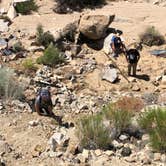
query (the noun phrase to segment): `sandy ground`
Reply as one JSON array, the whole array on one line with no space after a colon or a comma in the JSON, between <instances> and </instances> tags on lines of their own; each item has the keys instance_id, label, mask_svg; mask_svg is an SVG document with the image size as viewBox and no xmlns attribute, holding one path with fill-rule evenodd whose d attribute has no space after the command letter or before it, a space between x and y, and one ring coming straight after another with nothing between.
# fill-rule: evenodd
<instances>
[{"instance_id":1,"label":"sandy ground","mask_svg":"<svg viewBox=\"0 0 166 166\"><path fill-rule=\"evenodd\" d=\"M53 120L37 116L35 113L31 114L26 113L20 114L14 112L8 115L0 115L0 127L0 135L3 135L8 143L12 146L16 153L20 153L25 158L21 159L14 159L13 152L7 156L8 160L6 165L10 166L16 165L26 166L50 166L64 164L52 158L44 157L35 158L32 154L37 152L34 150L37 145L44 151L48 146L47 142L55 126ZM111 27L119 29L123 31L126 44L129 44L135 41L138 41L139 34L148 26L155 26L161 34L166 35L165 29L166 25L165 16L166 18L166 8L157 6L151 4L143 3L117 2L119 3L110 3L102 8L91 11L89 9L84 11L86 13L94 12L98 14L108 14L106 15L115 14L116 16L115 21L111 25ZM40 22L46 30L49 30L53 33L67 24L79 18L80 13L74 12L73 14L61 15L56 14L49 10L54 6L54 0L42 0L37 2L40 6L39 13L33 13L33 15L23 16L16 17L10 27L11 32L19 29L34 35L37 26ZM149 52L150 48L145 48L141 53L141 58L139 64L140 71L138 73L137 83L141 88L141 93L149 92L153 92L155 87L150 82L157 77L161 75L166 65L166 59L150 55ZM127 81L120 75L120 82L116 84L111 84L105 81L102 81L100 77L103 66L109 63L107 58L102 52L97 52L93 55L99 64L97 68L94 72L87 75L85 81L90 89L97 89L99 94L112 90L129 90ZM125 58L122 56L116 61L120 68L125 72L127 71L127 64ZM28 122L32 120L37 120L38 118L42 124L33 128L28 126ZM112 161L112 165L119 166L127 165L127 163L116 160ZM10 2L7 0L2 0L1 7L6 3ZM162 89L162 92L166 92L166 89Z\"/></svg>"}]
</instances>

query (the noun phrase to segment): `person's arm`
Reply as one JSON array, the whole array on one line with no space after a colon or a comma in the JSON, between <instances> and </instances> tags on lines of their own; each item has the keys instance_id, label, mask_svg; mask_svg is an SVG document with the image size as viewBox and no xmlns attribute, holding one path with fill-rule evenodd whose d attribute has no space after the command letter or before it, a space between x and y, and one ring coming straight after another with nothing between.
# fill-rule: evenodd
<instances>
[{"instance_id":1,"label":"person's arm","mask_svg":"<svg viewBox=\"0 0 166 166\"><path fill-rule=\"evenodd\" d=\"M137 63L139 61L140 57L140 53L138 51L137 59Z\"/></svg>"}]
</instances>

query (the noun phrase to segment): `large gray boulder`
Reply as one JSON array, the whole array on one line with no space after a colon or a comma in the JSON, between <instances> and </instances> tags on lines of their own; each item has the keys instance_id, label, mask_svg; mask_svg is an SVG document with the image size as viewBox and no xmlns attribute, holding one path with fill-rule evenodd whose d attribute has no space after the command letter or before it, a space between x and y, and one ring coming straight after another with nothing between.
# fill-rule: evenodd
<instances>
[{"instance_id":1,"label":"large gray boulder","mask_svg":"<svg viewBox=\"0 0 166 166\"><path fill-rule=\"evenodd\" d=\"M102 38L105 33L107 29L110 24L114 19L115 15L108 16L104 15L83 15L80 20L79 29L80 32L85 36L90 39L94 39L94 40Z\"/></svg>"},{"instance_id":2,"label":"large gray boulder","mask_svg":"<svg viewBox=\"0 0 166 166\"><path fill-rule=\"evenodd\" d=\"M115 83L118 78L117 70L114 68L110 68L108 65L105 69L104 67L102 78L102 79L107 81L111 83Z\"/></svg>"}]
</instances>

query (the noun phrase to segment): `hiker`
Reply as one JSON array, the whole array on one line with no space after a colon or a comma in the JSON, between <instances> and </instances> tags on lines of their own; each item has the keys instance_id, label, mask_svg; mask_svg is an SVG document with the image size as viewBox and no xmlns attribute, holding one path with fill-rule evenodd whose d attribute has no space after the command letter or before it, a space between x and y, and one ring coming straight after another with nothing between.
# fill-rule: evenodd
<instances>
[{"instance_id":1,"label":"hiker","mask_svg":"<svg viewBox=\"0 0 166 166\"><path fill-rule=\"evenodd\" d=\"M53 105L52 103L50 91L47 89L41 89L39 92L39 93L35 101L35 108L36 112L40 115L51 116L55 116L53 112L52 113Z\"/></svg>"},{"instance_id":2,"label":"hiker","mask_svg":"<svg viewBox=\"0 0 166 166\"><path fill-rule=\"evenodd\" d=\"M136 77L136 72L137 64L140 58L140 54L137 49L130 49L126 51L126 59L128 63L128 76L131 76L131 69L134 77L135 75Z\"/></svg>"},{"instance_id":3,"label":"hiker","mask_svg":"<svg viewBox=\"0 0 166 166\"><path fill-rule=\"evenodd\" d=\"M110 34L111 35L108 35L104 42L104 48L103 48L105 53L108 54L112 54L112 58L113 57L116 59L119 55L120 54L126 51L126 46L125 48L124 40L121 35L122 35L122 31L118 30L115 30L115 32Z\"/></svg>"}]
</instances>

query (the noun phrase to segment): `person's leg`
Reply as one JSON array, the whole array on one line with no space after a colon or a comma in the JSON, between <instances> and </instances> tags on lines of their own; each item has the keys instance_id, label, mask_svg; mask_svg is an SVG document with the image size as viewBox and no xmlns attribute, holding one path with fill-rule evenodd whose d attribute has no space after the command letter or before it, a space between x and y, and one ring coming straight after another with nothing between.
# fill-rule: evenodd
<instances>
[{"instance_id":1,"label":"person's leg","mask_svg":"<svg viewBox=\"0 0 166 166\"><path fill-rule=\"evenodd\" d=\"M128 76L132 75L131 74L131 65L132 64L128 63Z\"/></svg>"},{"instance_id":2,"label":"person's leg","mask_svg":"<svg viewBox=\"0 0 166 166\"><path fill-rule=\"evenodd\" d=\"M136 76L136 73L137 63L134 63L133 66L133 76Z\"/></svg>"}]
</instances>

